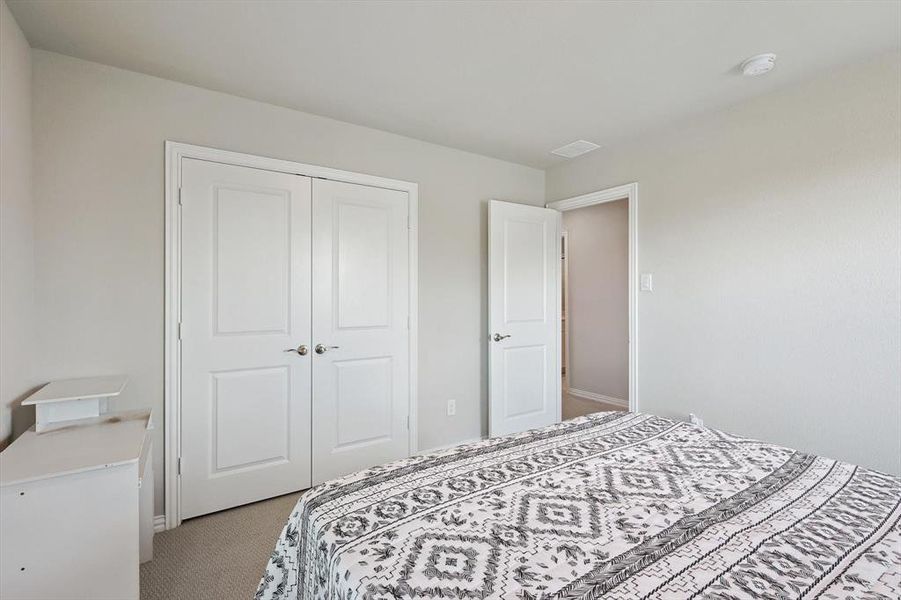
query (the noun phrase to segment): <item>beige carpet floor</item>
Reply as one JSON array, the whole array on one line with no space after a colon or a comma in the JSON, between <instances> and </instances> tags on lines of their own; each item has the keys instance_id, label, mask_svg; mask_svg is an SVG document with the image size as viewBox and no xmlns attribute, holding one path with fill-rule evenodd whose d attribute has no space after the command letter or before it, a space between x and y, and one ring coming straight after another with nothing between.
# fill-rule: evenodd
<instances>
[{"instance_id":1,"label":"beige carpet floor","mask_svg":"<svg viewBox=\"0 0 901 600\"><path fill-rule=\"evenodd\" d=\"M564 420L568 420L580 416L597 412L606 411L619 411L624 409L614 405L576 397L568 394L563 394L562 415Z\"/></svg>"},{"instance_id":2,"label":"beige carpet floor","mask_svg":"<svg viewBox=\"0 0 901 600\"><path fill-rule=\"evenodd\" d=\"M185 521L176 529L156 534L154 538L154 559L141 566L141 600L247 600L252 599L276 541L300 495L295 493Z\"/></svg>"}]
</instances>

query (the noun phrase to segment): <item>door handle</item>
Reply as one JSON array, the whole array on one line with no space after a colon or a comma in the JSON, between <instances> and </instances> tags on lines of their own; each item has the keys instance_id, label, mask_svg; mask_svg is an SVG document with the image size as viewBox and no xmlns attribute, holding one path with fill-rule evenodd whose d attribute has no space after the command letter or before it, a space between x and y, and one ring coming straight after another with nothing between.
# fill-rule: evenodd
<instances>
[{"instance_id":1,"label":"door handle","mask_svg":"<svg viewBox=\"0 0 901 600\"><path fill-rule=\"evenodd\" d=\"M295 352L301 356L306 356L308 353L308 347L302 344L296 348L290 348L283 351L286 352Z\"/></svg>"},{"instance_id":2,"label":"door handle","mask_svg":"<svg viewBox=\"0 0 901 600\"><path fill-rule=\"evenodd\" d=\"M337 349L340 347L338 346L326 346L322 344L317 344L314 349L317 354L323 354L330 349Z\"/></svg>"},{"instance_id":3,"label":"door handle","mask_svg":"<svg viewBox=\"0 0 901 600\"><path fill-rule=\"evenodd\" d=\"M492 338L495 342L499 342L503 340L504 339L509 338L512 336L510 335L502 335L498 333L495 333Z\"/></svg>"}]
</instances>

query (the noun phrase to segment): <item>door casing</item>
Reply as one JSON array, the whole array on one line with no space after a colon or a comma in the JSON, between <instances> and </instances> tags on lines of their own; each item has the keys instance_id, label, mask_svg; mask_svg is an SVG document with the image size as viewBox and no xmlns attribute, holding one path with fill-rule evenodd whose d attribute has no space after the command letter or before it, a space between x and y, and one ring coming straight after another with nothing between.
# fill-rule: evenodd
<instances>
[{"instance_id":1,"label":"door casing","mask_svg":"<svg viewBox=\"0 0 901 600\"><path fill-rule=\"evenodd\" d=\"M637 267L638 262L637 248L638 182L627 184L557 201L546 203L545 207L557 210L561 212L624 199L628 201L628 297L629 331L628 366L629 387L628 412L638 411L638 389L636 372L637 366L637 336L638 332L637 293L638 278ZM562 279L558 283L558 287L562 287ZM567 330L567 341L570 334Z\"/></svg>"},{"instance_id":2,"label":"door casing","mask_svg":"<svg viewBox=\"0 0 901 600\"><path fill-rule=\"evenodd\" d=\"M166 140L165 145L165 276L164 337L164 461L165 529L171 529L181 524L179 463L181 454L181 366L180 343L181 303L181 229L180 198L182 159L189 158L331 180L401 191L408 193L408 257L409 277L408 290L410 319L408 333L409 355L409 456L418 452L417 413L418 249L418 184L324 167L200 146Z\"/></svg>"}]
</instances>

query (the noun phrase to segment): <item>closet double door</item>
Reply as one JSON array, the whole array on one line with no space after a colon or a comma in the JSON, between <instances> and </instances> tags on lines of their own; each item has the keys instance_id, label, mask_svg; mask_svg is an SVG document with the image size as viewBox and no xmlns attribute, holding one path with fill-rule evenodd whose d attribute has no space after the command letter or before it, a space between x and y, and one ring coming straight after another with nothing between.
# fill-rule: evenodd
<instances>
[{"instance_id":1,"label":"closet double door","mask_svg":"<svg viewBox=\"0 0 901 600\"><path fill-rule=\"evenodd\" d=\"M408 193L398 191L192 159L183 159L180 202L181 242L181 514L187 518L303 489L335 477L408 455L409 351Z\"/></svg>"}]
</instances>

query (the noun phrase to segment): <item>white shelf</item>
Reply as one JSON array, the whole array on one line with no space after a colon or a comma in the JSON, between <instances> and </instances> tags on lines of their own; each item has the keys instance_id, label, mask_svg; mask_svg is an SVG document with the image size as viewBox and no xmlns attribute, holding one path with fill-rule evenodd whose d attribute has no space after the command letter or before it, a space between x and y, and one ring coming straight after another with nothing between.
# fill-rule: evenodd
<instances>
[{"instance_id":1,"label":"white shelf","mask_svg":"<svg viewBox=\"0 0 901 600\"><path fill-rule=\"evenodd\" d=\"M127 376L106 376L52 381L21 403L25 405L35 405L43 403L96 398L105 398L117 396L121 393L127 382Z\"/></svg>"},{"instance_id":2,"label":"white shelf","mask_svg":"<svg viewBox=\"0 0 901 600\"><path fill-rule=\"evenodd\" d=\"M107 412L109 399L118 396L125 387L128 379L124 376L106 376L52 381L25 400L22 405L35 405L35 431L40 434L69 425L72 421L101 416Z\"/></svg>"}]
</instances>

